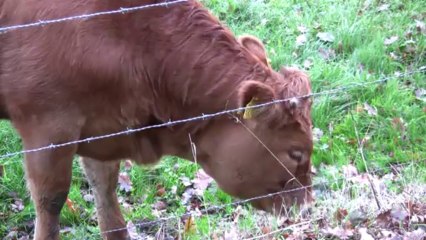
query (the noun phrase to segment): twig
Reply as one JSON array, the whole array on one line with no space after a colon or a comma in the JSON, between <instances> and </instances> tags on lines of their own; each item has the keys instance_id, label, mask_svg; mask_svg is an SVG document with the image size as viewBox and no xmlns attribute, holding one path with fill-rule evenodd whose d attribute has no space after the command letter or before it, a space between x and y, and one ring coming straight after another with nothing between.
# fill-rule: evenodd
<instances>
[{"instance_id":1,"label":"twig","mask_svg":"<svg viewBox=\"0 0 426 240\"><path fill-rule=\"evenodd\" d=\"M367 174L367 178L371 188L377 205L379 210L383 209L382 208L380 202L378 198L378 195L373 183L370 177L370 172L368 168L366 158L364 152L364 142L360 139L359 135L358 130L355 123L356 123L355 118L354 118L352 113L351 112L351 116L352 118L354 123L354 127L355 133L357 138L358 148L359 151L365 167ZM368 135L368 132L371 125L371 121L367 130L366 135Z\"/></svg>"}]
</instances>

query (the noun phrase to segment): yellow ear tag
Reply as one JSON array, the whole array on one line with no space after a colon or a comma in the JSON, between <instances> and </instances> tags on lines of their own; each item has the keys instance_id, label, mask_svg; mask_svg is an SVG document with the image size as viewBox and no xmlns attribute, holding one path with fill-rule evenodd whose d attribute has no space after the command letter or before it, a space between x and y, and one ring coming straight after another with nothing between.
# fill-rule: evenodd
<instances>
[{"instance_id":1,"label":"yellow ear tag","mask_svg":"<svg viewBox=\"0 0 426 240\"><path fill-rule=\"evenodd\" d=\"M250 109L245 109L243 117L243 119L249 119L253 118L254 114L254 110L256 109L253 108L248 108ZM245 106L248 107L255 105L256 98L252 98L250 102Z\"/></svg>"}]
</instances>

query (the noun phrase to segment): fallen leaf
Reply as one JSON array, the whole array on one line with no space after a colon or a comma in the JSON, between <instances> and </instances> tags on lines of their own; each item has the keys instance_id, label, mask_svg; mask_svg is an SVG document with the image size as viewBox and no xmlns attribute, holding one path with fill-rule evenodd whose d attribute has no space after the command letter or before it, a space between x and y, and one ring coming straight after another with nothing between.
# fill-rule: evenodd
<instances>
[{"instance_id":1,"label":"fallen leaf","mask_svg":"<svg viewBox=\"0 0 426 240\"><path fill-rule=\"evenodd\" d=\"M66 200L66 204L69 209L73 212L75 213L77 211L75 207L73 201L72 203L71 199L67 198Z\"/></svg>"},{"instance_id":2,"label":"fallen leaf","mask_svg":"<svg viewBox=\"0 0 426 240\"><path fill-rule=\"evenodd\" d=\"M133 164L131 160L126 160L124 164L124 169L127 171L131 170L131 169L133 166Z\"/></svg>"},{"instance_id":3,"label":"fallen leaf","mask_svg":"<svg viewBox=\"0 0 426 240\"><path fill-rule=\"evenodd\" d=\"M267 234L271 232L271 228L267 226L263 226L261 229L261 231L263 234Z\"/></svg>"},{"instance_id":4,"label":"fallen leaf","mask_svg":"<svg viewBox=\"0 0 426 240\"><path fill-rule=\"evenodd\" d=\"M399 222L405 220L409 216L408 212L405 209L398 207L397 208L393 208L390 213L393 221Z\"/></svg>"},{"instance_id":5,"label":"fallen leaf","mask_svg":"<svg viewBox=\"0 0 426 240\"><path fill-rule=\"evenodd\" d=\"M336 54L334 49L328 48L320 48L319 51L320 56L325 60L330 60L335 58Z\"/></svg>"},{"instance_id":6,"label":"fallen leaf","mask_svg":"<svg viewBox=\"0 0 426 240\"><path fill-rule=\"evenodd\" d=\"M345 178L349 178L354 177L358 175L358 171L356 167L354 165L350 164L347 165L342 167L343 174Z\"/></svg>"},{"instance_id":7,"label":"fallen leaf","mask_svg":"<svg viewBox=\"0 0 426 240\"><path fill-rule=\"evenodd\" d=\"M404 236L404 240L406 239L409 240L419 240L423 239L424 240L426 238L426 234L425 230L422 229L424 228L419 228L411 232L405 232Z\"/></svg>"},{"instance_id":8,"label":"fallen leaf","mask_svg":"<svg viewBox=\"0 0 426 240\"><path fill-rule=\"evenodd\" d=\"M325 234L327 238L328 237L336 237L339 239L349 239L354 235L354 231L351 229L344 229L340 227L331 228L329 227L325 229L322 229L323 234Z\"/></svg>"},{"instance_id":9,"label":"fallen leaf","mask_svg":"<svg viewBox=\"0 0 426 240\"><path fill-rule=\"evenodd\" d=\"M379 213L376 218L376 225L381 228L390 229L394 224L394 222L392 216L392 211L390 208L389 210Z\"/></svg>"},{"instance_id":10,"label":"fallen leaf","mask_svg":"<svg viewBox=\"0 0 426 240\"><path fill-rule=\"evenodd\" d=\"M17 212L21 212L24 208L24 207L22 199L18 198L14 198L14 202L11 205L12 211Z\"/></svg>"},{"instance_id":11,"label":"fallen leaf","mask_svg":"<svg viewBox=\"0 0 426 240\"><path fill-rule=\"evenodd\" d=\"M230 240L239 239L239 234L238 234L235 226L233 225L232 225L229 230L227 230L224 234L223 238L221 239L226 240Z\"/></svg>"},{"instance_id":12,"label":"fallen leaf","mask_svg":"<svg viewBox=\"0 0 426 240\"><path fill-rule=\"evenodd\" d=\"M308 32L308 30L305 26L301 25L302 26L298 26L297 29L303 34Z\"/></svg>"},{"instance_id":13,"label":"fallen leaf","mask_svg":"<svg viewBox=\"0 0 426 240\"><path fill-rule=\"evenodd\" d=\"M360 235L360 240L374 240L374 237L373 237L368 233L366 228L359 228L358 231L359 232L361 236Z\"/></svg>"},{"instance_id":14,"label":"fallen leaf","mask_svg":"<svg viewBox=\"0 0 426 240\"><path fill-rule=\"evenodd\" d=\"M297 47L300 46L304 45L307 41L307 36L304 34L297 36L296 39L296 45Z\"/></svg>"},{"instance_id":15,"label":"fallen leaf","mask_svg":"<svg viewBox=\"0 0 426 240\"><path fill-rule=\"evenodd\" d=\"M400 130L405 130L405 124L404 120L400 117L396 117L392 119L391 123L393 127L394 128Z\"/></svg>"},{"instance_id":16,"label":"fallen leaf","mask_svg":"<svg viewBox=\"0 0 426 240\"><path fill-rule=\"evenodd\" d=\"M213 181L213 177L212 179L208 174L207 175L203 169L201 169L196 173L196 177L191 181L194 183L194 187L196 191L196 195L197 194L200 196L202 196L205 190Z\"/></svg>"},{"instance_id":17,"label":"fallen leaf","mask_svg":"<svg viewBox=\"0 0 426 240\"><path fill-rule=\"evenodd\" d=\"M190 202L190 201L195 194L195 190L193 188L190 188L186 189L182 195L182 203L185 205Z\"/></svg>"},{"instance_id":18,"label":"fallen leaf","mask_svg":"<svg viewBox=\"0 0 426 240\"><path fill-rule=\"evenodd\" d=\"M307 59L303 62L303 64L304 68L308 70L309 69L310 69L313 63L311 60Z\"/></svg>"},{"instance_id":19,"label":"fallen leaf","mask_svg":"<svg viewBox=\"0 0 426 240\"><path fill-rule=\"evenodd\" d=\"M129 236L131 240L137 240L142 239L138 232L136 227L132 221L128 221L127 224L127 229Z\"/></svg>"},{"instance_id":20,"label":"fallen leaf","mask_svg":"<svg viewBox=\"0 0 426 240\"><path fill-rule=\"evenodd\" d=\"M328 42L334 42L335 38L332 33L328 32L319 32L317 35L317 36L321 41Z\"/></svg>"},{"instance_id":21,"label":"fallen leaf","mask_svg":"<svg viewBox=\"0 0 426 240\"><path fill-rule=\"evenodd\" d=\"M384 41L385 46L386 45L390 45L394 43L399 39L398 36L391 36L390 38L386 38Z\"/></svg>"},{"instance_id":22,"label":"fallen leaf","mask_svg":"<svg viewBox=\"0 0 426 240\"><path fill-rule=\"evenodd\" d=\"M415 95L417 99L421 101L426 102L426 89L421 88L419 89L418 89L415 91Z\"/></svg>"},{"instance_id":23,"label":"fallen leaf","mask_svg":"<svg viewBox=\"0 0 426 240\"><path fill-rule=\"evenodd\" d=\"M358 113L362 113L364 110L363 106L359 104L355 107L357 108L354 110Z\"/></svg>"},{"instance_id":24,"label":"fallen leaf","mask_svg":"<svg viewBox=\"0 0 426 240\"><path fill-rule=\"evenodd\" d=\"M343 53L343 43L341 41L338 43L337 52L339 53Z\"/></svg>"},{"instance_id":25,"label":"fallen leaf","mask_svg":"<svg viewBox=\"0 0 426 240\"><path fill-rule=\"evenodd\" d=\"M159 201L153 204L153 208L159 211L163 210L167 208L167 204L163 201Z\"/></svg>"},{"instance_id":26,"label":"fallen leaf","mask_svg":"<svg viewBox=\"0 0 426 240\"><path fill-rule=\"evenodd\" d=\"M347 210L346 209L338 208L335 214L335 217L339 222L343 220L348 214Z\"/></svg>"},{"instance_id":27,"label":"fallen leaf","mask_svg":"<svg viewBox=\"0 0 426 240\"><path fill-rule=\"evenodd\" d=\"M160 197L165 195L166 191L164 187L159 184L158 183L157 188L156 196L160 196Z\"/></svg>"},{"instance_id":28,"label":"fallen leaf","mask_svg":"<svg viewBox=\"0 0 426 240\"><path fill-rule=\"evenodd\" d=\"M401 237L395 233L391 231L385 229L381 229L383 230L380 230L380 235L385 238L383 239L390 240L399 240L403 238Z\"/></svg>"},{"instance_id":29,"label":"fallen leaf","mask_svg":"<svg viewBox=\"0 0 426 240\"><path fill-rule=\"evenodd\" d=\"M377 110L376 108L369 105L368 103L364 103L364 108L367 112L369 115L373 116L377 116Z\"/></svg>"},{"instance_id":30,"label":"fallen leaf","mask_svg":"<svg viewBox=\"0 0 426 240\"><path fill-rule=\"evenodd\" d=\"M126 192L130 192L132 189L132 183L130 179L130 178L126 172L120 172L118 180L120 190L124 190Z\"/></svg>"},{"instance_id":31,"label":"fallen leaf","mask_svg":"<svg viewBox=\"0 0 426 240\"><path fill-rule=\"evenodd\" d=\"M377 9L378 12L380 12L388 10L390 5L388 4L384 4L380 5Z\"/></svg>"},{"instance_id":32,"label":"fallen leaf","mask_svg":"<svg viewBox=\"0 0 426 240\"><path fill-rule=\"evenodd\" d=\"M18 231L10 231L4 238L4 240L8 240L17 239L18 237Z\"/></svg>"},{"instance_id":33,"label":"fallen leaf","mask_svg":"<svg viewBox=\"0 0 426 240\"><path fill-rule=\"evenodd\" d=\"M415 20L416 24L416 28L418 32L422 34L426 34L426 27L424 22L423 21Z\"/></svg>"},{"instance_id":34,"label":"fallen leaf","mask_svg":"<svg viewBox=\"0 0 426 240\"><path fill-rule=\"evenodd\" d=\"M192 185L191 180L187 177L181 177L180 179L182 183L185 187L187 187L191 185Z\"/></svg>"},{"instance_id":35,"label":"fallen leaf","mask_svg":"<svg viewBox=\"0 0 426 240\"><path fill-rule=\"evenodd\" d=\"M399 59L398 55L394 52L390 52L389 55L392 60L398 60Z\"/></svg>"},{"instance_id":36,"label":"fallen leaf","mask_svg":"<svg viewBox=\"0 0 426 240\"><path fill-rule=\"evenodd\" d=\"M93 194L87 193L83 195L83 199L87 202L94 202L94 198Z\"/></svg>"},{"instance_id":37,"label":"fallen leaf","mask_svg":"<svg viewBox=\"0 0 426 240\"><path fill-rule=\"evenodd\" d=\"M357 209L349 213L349 220L353 226L357 226L367 221L368 219L367 213L359 209Z\"/></svg>"},{"instance_id":38,"label":"fallen leaf","mask_svg":"<svg viewBox=\"0 0 426 240\"><path fill-rule=\"evenodd\" d=\"M177 192L177 186L172 186L171 188L171 192L172 194L176 194Z\"/></svg>"},{"instance_id":39,"label":"fallen leaf","mask_svg":"<svg viewBox=\"0 0 426 240\"><path fill-rule=\"evenodd\" d=\"M62 234L72 233L76 231L71 227L67 227L67 226L63 228L60 230L61 235Z\"/></svg>"},{"instance_id":40,"label":"fallen leaf","mask_svg":"<svg viewBox=\"0 0 426 240\"><path fill-rule=\"evenodd\" d=\"M313 139L314 142L318 142L324 134L322 130L318 128L314 128L312 131Z\"/></svg>"}]
</instances>

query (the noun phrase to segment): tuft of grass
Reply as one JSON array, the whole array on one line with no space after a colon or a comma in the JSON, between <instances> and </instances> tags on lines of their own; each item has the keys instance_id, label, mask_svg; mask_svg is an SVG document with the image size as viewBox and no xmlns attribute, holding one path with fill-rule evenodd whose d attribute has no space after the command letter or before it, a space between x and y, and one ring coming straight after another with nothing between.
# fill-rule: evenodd
<instances>
[{"instance_id":1,"label":"tuft of grass","mask_svg":"<svg viewBox=\"0 0 426 240\"><path fill-rule=\"evenodd\" d=\"M365 142L364 151L369 169L380 169L383 174L394 171L390 164L403 163L409 166L400 171L398 180L386 182L389 192L383 193L383 203L387 206L394 205L399 193L405 190L411 193L413 198L425 202L424 196L420 194L426 183L426 104L414 96L415 89L426 88L425 73L418 73L405 77L398 77L397 73L406 73L426 66L426 36L417 30L415 20L425 21L426 1L387 1L389 8L383 11L378 11L381 1L332 0L303 2L278 0L202 0L204 4L230 28L238 35L246 33L257 36L265 43L273 68L278 69L282 66L294 65L303 68L310 65L306 70L311 78L314 92L326 91L350 84L374 81L384 77L390 78L386 83L369 85L368 87L350 89L339 94L315 97L312 115L315 127L322 131L323 135L315 144L312 160L319 173L313 180L329 182L317 187L318 198L315 207L317 213L332 216L338 207L351 211L371 200L370 190L352 187L342 176L342 167L352 163L361 171L366 170L358 148L355 128ZM120 198L132 202L130 210L122 203L122 209L126 221L138 222L173 215L179 216L187 212L186 206L181 203L181 197L185 188L180 177L193 178L199 167L191 162L168 155L158 165L151 167L133 167L129 173L134 189L130 194L117 190ZM22 156L0 159L0 165L4 165L4 175L0 180L0 237L4 236L14 229L31 233L31 221L35 218L34 208L25 185ZM184 235L186 239L208 239L226 234L238 233L239 237L261 235L264 225L276 230L279 220L244 205L241 209L227 207L218 213L194 218L196 229ZM62 234L63 239L99 239L99 231L95 218L94 202L85 202L82 190L87 190L88 184L76 160L73 166L73 180L69 197L77 208L75 213L65 206L61 216L62 227L70 227L72 231ZM0 125L0 155L21 150L22 146L17 134L8 122L2 121ZM214 184L203 194L203 206L214 206L230 203L235 200L223 192ZM145 234L154 235L158 230L182 235L183 223L179 221L171 221L166 224L156 226L149 231L145 229ZM299 30L300 25L306 28L307 42L300 46L296 45L296 38L302 34ZM11 205L17 197L23 200L24 210L16 212L12 211ZM316 35L321 32L327 32L335 37L333 42L323 42ZM169 205L164 212L154 211L153 206L157 201L164 201ZM167 192L164 196L157 196L157 186L163 186ZM378 111L376 115L369 114L365 107L365 103ZM384 44L385 40L397 35L398 40L388 45ZM233 217L240 213L239 221L233 223Z\"/></svg>"}]
</instances>

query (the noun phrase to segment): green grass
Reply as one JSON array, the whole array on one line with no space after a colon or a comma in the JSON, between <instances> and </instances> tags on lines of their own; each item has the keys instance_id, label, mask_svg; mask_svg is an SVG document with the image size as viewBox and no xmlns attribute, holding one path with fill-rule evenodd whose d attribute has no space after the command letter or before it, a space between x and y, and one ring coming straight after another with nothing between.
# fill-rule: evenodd
<instances>
[{"instance_id":1,"label":"green grass","mask_svg":"<svg viewBox=\"0 0 426 240\"><path fill-rule=\"evenodd\" d=\"M315 1L253 0L204 0L207 7L238 35L246 33L255 35L264 41L273 67L278 70L281 65L296 65L303 68L305 60L312 63L308 70L315 93L354 83L361 83L378 80L382 77L390 77L386 84L374 84L364 88L354 88L341 94L316 97L313 109L314 126L324 131L324 135L315 145L315 150L312 160L320 172L318 178L332 180L338 177L332 169L340 173L343 165L354 163L361 171L365 168L356 143L356 128L362 138L368 135L369 139L364 149L368 166L390 172L389 163L411 163L412 167L405 172L400 183L392 183L392 188L398 191L407 183L426 184L426 104L415 97L414 90L426 87L425 73L417 73L408 77L395 77L396 72L406 73L426 65L426 35L417 32L415 19L425 21L426 1L387 1L390 9L380 12L376 11L380 4L373 0L368 6L362 1ZM132 210L123 210L126 220L131 220L135 223L140 220L158 218L152 210L152 204L163 199L170 205L161 216L178 215L187 212L180 198L184 189L180 176L188 176L191 180L198 168L195 164L173 157L167 157L156 167L133 167L130 172L134 190L128 198L137 203ZM0 180L0 236L4 236L15 227L21 227L36 216L25 185L21 156L0 160L0 164L4 165L5 173ZM72 213L66 206L62 213L62 226L71 226L75 232L63 234L64 239L99 239L96 223L91 219L94 214L94 204L85 202L80 190L88 187L81 170L76 161L73 168L73 180L70 197L79 209L77 213ZM196 229L189 239L205 239L227 231L231 225L228 220L235 208L229 207L220 213L196 218ZM21 150L21 142L8 122L0 122L0 155ZM243 232L259 234L265 216L254 215L250 207L244 205L245 217L239 220L238 227ZM203 204L209 206L231 203L233 199L215 187L211 187L204 194ZM9 207L13 200L9 193L13 193L24 200L25 210L15 213ZM301 46L296 46L296 37L300 35L298 27L304 25L308 30L306 43ZM317 32L330 32L336 39L331 43L325 43L316 38ZM373 116L362 110L365 102L377 109L377 115ZM335 52L335 57L326 59L319 53L320 48ZM166 195L161 197L156 196L157 184L166 188ZM398 36L398 41L386 46L384 40L393 36ZM397 117L404 120L404 134L398 126ZM165 228L173 229L177 228L177 222L169 222ZM172 193L173 186L177 187L177 193ZM118 194L125 197L123 192Z\"/></svg>"}]
</instances>

